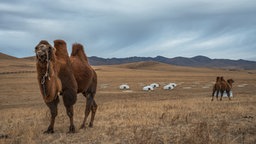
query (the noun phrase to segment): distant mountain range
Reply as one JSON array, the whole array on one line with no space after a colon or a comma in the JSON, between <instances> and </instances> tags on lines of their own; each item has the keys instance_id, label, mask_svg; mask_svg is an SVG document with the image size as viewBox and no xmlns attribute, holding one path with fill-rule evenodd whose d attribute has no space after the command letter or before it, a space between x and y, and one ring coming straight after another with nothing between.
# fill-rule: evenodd
<instances>
[{"instance_id":1,"label":"distant mountain range","mask_svg":"<svg viewBox=\"0 0 256 144\"><path fill-rule=\"evenodd\" d=\"M9 60L13 59L17 59L18 58L5 54L0 52L0 59L11 59Z\"/></svg>"},{"instance_id":2,"label":"distant mountain range","mask_svg":"<svg viewBox=\"0 0 256 144\"><path fill-rule=\"evenodd\" d=\"M138 57L118 58L102 58L94 56L88 58L91 65L115 65L120 64L137 62L146 61L154 61L173 65L182 66L199 67L218 68L235 69L239 69L252 70L256 69L256 63L255 61L241 60L243 59L238 60L220 59L211 59L207 57L203 56L198 56L190 58L183 57L167 58L162 56L152 57Z\"/></svg>"},{"instance_id":3,"label":"distant mountain range","mask_svg":"<svg viewBox=\"0 0 256 144\"><path fill-rule=\"evenodd\" d=\"M167 58L162 56L152 57L138 57L118 58L102 58L94 56L90 57L87 58L89 58L89 62L90 64L95 66L102 65L117 65L121 64L138 62L147 61L145 62L152 61L168 64L180 66L199 67L217 68L234 69L255 70L256 70L256 62L254 61L242 60L243 59L238 60L220 59L211 59L207 57L203 56L197 56L190 58L183 57ZM0 59L18 59L15 57L4 54L0 52ZM23 58L21 59L34 60L35 60L35 56Z\"/></svg>"}]
</instances>

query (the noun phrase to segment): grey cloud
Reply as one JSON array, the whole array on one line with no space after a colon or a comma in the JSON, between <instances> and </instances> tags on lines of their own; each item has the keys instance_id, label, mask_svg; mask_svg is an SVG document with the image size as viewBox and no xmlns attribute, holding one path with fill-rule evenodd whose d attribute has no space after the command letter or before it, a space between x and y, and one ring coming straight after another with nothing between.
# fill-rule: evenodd
<instances>
[{"instance_id":1,"label":"grey cloud","mask_svg":"<svg viewBox=\"0 0 256 144\"><path fill-rule=\"evenodd\" d=\"M130 1L111 0L107 2L102 0L92 1L76 0L78 1L65 1L61 0L53 1L48 0L39 2L31 1L9 1L5 0L0 2L0 7L7 6L9 7L0 10L0 35L6 35L6 37L0 41L2 45L1 51L5 51L10 48L18 49L22 54L12 51L7 52L22 56L27 56L26 52L30 51L29 47L34 47L34 44L43 39L51 41L58 38L64 39L69 43L69 47L74 42L80 42L86 45L86 52L90 55L95 55L105 57L146 56L152 56L161 55L169 57L179 56L194 56L202 53L213 58L223 58L228 56L219 51L225 48L226 52L231 54L228 58L236 59L243 58L253 58L252 52L256 52L255 48L256 20L254 17L256 13L256 2L251 0L239 1L234 2L230 0L216 1L203 1L197 0L185 1L176 0L172 1L166 0L152 0ZM8 41L16 41L9 45ZM240 52L243 56L236 55ZM18 39L17 35L23 37Z\"/></svg>"}]
</instances>

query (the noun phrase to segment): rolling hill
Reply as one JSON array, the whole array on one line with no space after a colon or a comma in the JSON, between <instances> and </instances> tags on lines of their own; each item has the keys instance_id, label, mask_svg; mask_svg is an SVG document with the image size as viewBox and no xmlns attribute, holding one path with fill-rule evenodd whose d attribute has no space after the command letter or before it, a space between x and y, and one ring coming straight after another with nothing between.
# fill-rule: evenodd
<instances>
[{"instance_id":1,"label":"rolling hill","mask_svg":"<svg viewBox=\"0 0 256 144\"><path fill-rule=\"evenodd\" d=\"M0 52L0 57L1 61L3 59L16 59L18 58L5 54Z\"/></svg>"},{"instance_id":2,"label":"rolling hill","mask_svg":"<svg viewBox=\"0 0 256 144\"><path fill-rule=\"evenodd\" d=\"M36 70L35 67L35 61L29 59L19 58L18 58L1 53L0 54L0 74L2 73L19 72L32 72Z\"/></svg>"},{"instance_id":3,"label":"rolling hill","mask_svg":"<svg viewBox=\"0 0 256 144\"><path fill-rule=\"evenodd\" d=\"M239 59L240 60L220 59L211 59L207 57L203 56L196 56L191 58L181 57L167 58L162 56L152 57L138 57L118 58L104 58L93 56L92 57L88 57L89 59L90 64L95 66L104 65L117 65L130 63L141 62L158 62L173 65L179 66L200 67L215 68L234 69L255 70L256 68L256 63L255 61L251 61ZM18 58L1 53L0 54L0 59L3 60L25 60L34 61L35 57L34 56L22 58Z\"/></svg>"},{"instance_id":4,"label":"rolling hill","mask_svg":"<svg viewBox=\"0 0 256 144\"><path fill-rule=\"evenodd\" d=\"M90 64L95 65L114 65L121 64L138 62L145 61L153 61L168 64L180 66L199 67L217 68L234 69L240 69L251 70L256 69L256 62L254 61L249 61L240 59L240 60L219 59L211 59L207 57L203 56L198 56L190 58L182 57L168 58L160 56L154 57L155 58L149 57L138 57L118 58L103 58L92 56L94 57L89 57L89 60Z\"/></svg>"}]
</instances>

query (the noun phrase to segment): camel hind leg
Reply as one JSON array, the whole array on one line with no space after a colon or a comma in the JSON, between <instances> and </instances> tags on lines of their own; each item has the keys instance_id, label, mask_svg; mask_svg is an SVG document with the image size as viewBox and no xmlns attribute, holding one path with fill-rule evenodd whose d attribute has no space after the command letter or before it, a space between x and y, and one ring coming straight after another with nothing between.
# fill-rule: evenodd
<instances>
[{"instance_id":1,"label":"camel hind leg","mask_svg":"<svg viewBox=\"0 0 256 144\"><path fill-rule=\"evenodd\" d=\"M93 98L91 94L83 93L83 94L86 98L86 103L85 114L84 119L82 123L80 128L83 129L81 128L85 128L85 123L89 115L91 110L92 110L93 102Z\"/></svg>"},{"instance_id":2,"label":"camel hind leg","mask_svg":"<svg viewBox=\"0 0 256 144\"><path fill-rule=\"evenodd\" d=\"M75 128L73 118L74 113L73 106L74 105L69 105L71 106L66 106L66 112L70 120L70 125L68 134L69 133L75 133Z\"/></svg>"},{"instance_id":3,"label":"camel hind leg","mask_svg":"<svg viewBox=\"0 0 256 144\"><path fill-rule=\"evenodd\" d=\"M91 120L89 124L89 127L93 127L93 125L94 119L96 114L97 108L98 107L94 99L93 100L93 104L91 108L92 113L91 114Z\"/></svg>"},{"instance_id":4,"label":"camel hind leg","mask_svg":"<svg viewBox=\"0 0 256 144\"><path fill-rule=\"evenodd\" d=\"M214 89L212 93L212 97L211 101L215 100L214 99L215 90Z\"/></svg>"},{"instance_id":5,"label":"camel hind leg","mask_svg":"<svg viewBox=\"0 0 256 144\"><path fill-rule=\"evenodd\" d=\"M211 101L215 100L214 99L215 93L216 91L216 98L218 101L219 90L213 90L212 94L212 98Z\"/></svg>"}]
</instances>

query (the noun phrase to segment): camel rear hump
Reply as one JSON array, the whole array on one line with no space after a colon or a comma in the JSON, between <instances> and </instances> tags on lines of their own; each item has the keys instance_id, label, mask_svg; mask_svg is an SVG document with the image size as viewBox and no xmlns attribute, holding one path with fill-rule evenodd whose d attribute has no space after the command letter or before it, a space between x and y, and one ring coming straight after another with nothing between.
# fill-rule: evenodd
<instances>
[{"instance_id":1,"label":"camel rear hump","mask_svg":"<svg viewBox=\"0 0 256 144\"><path fill-rule=\"evenodd\" d=\"M88 59L84 51L84 48L82 44L78 43L74 43L72 46L72 51L71 56L76 57L78 57L80 60L88 62Z\"/></svg>"}]
</instances>

